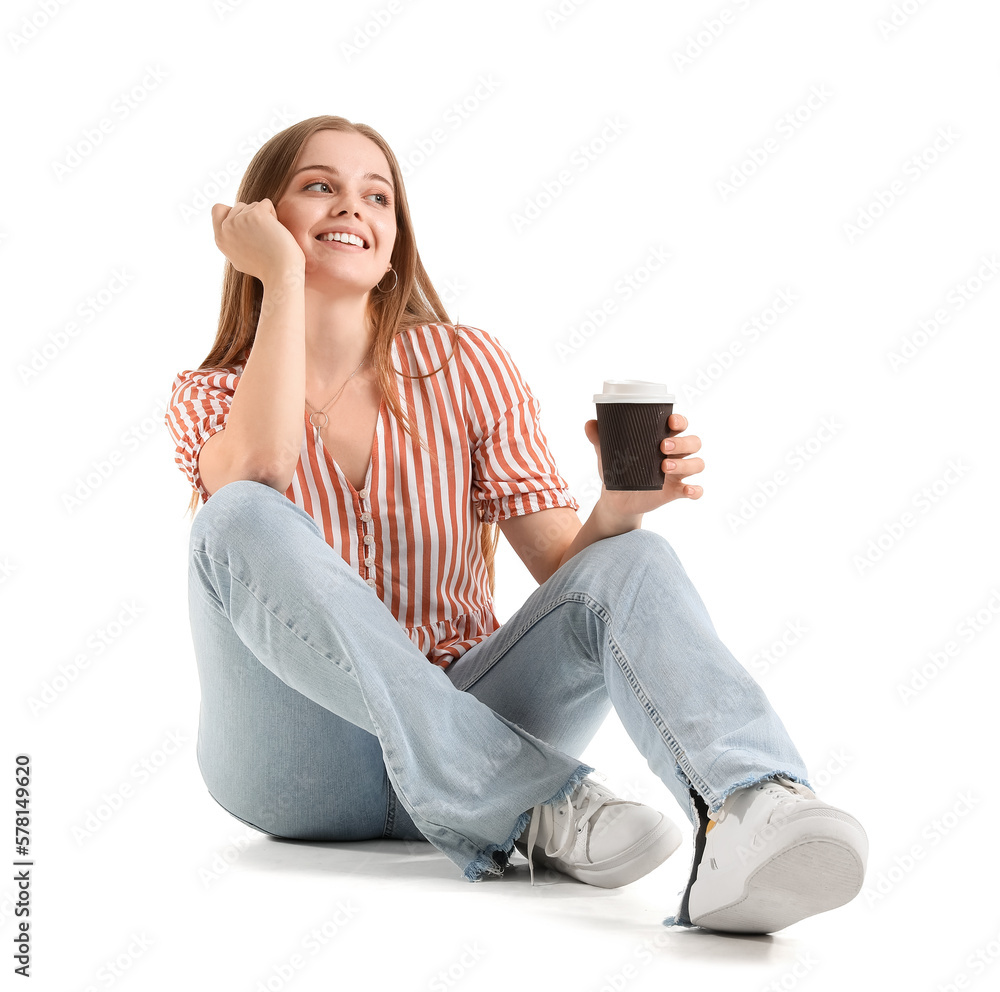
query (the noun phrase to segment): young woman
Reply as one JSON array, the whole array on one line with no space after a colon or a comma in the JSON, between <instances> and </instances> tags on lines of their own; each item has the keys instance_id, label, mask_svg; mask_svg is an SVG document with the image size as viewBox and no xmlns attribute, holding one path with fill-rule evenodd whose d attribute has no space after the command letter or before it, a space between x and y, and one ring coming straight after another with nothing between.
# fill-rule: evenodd
<instances>
[{"instance_id":1,"label":"young woman","mask_svg":"<svg viewBox=\"0 0 1000 992\"><path fill-rule=\"evenodd\" d=\"M290 126L257 151L231 207L212 207L216 244L227 258L217 339L204 363L175 377L166 423L176 442L176 461L194 487L188 602L202 695L196 755L209 793L234 817L274 836L322 840L426 838L474 881L503 872L515 847L534 864L607 888L630 883L660 865L680 843L679 830L657 810L613 796L578 758L613 706L634 743L685 810L696 835L691 875L673 923L737 932L770 932L847 902L861 890L868 842L857 820L814 797L802 760L760 688L720 641L704 606L667 540L640 527L642 515L674 499L702 494L685 480L705 467L683 415L668 422L679 435L663 444L665 483L659 492L603 492L585 523L553 459L539 420L539 404L504 346L485 329L451 324L419 258L397 159L377 131L326 115ZM499 528L540 585L502 627L493 611L493 562ZM602 468L596 420L584 425Z\"/></svg>"}]
</instances>

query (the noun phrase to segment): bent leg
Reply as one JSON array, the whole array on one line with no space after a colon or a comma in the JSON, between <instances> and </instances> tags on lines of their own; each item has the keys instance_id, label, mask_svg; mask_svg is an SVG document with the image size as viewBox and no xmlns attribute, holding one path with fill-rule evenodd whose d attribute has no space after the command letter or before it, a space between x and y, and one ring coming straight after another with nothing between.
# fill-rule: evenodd
<instances>
[{"instance_id":1,"label":"bent leg","mask_svg":"<svg viewBox=\"0 0 1000 992\"><path fill-rule=\"evenodd\" d=\"M208 791L223 808L245 823L274 836L306 840L344 841L381 838L425 840L396 796L387 775L377 736L324 708L281 681L257 659L236 634L229 620L202 597L192 594L190 601L192 635L201 688L201 700L197 741L197 760Z\"/></svg>"},{"instance_id":2,"label":"bent leg","mask_svg":"<svg viewBox=\"0 0 1000 992\"><path fill-rule=\"evenodd\" d=\"M212 611L226 620L253 657L280 681L324 709L377 736L391 786L419 832L457 864L471 881L496 868L491 853L508 849L524 827L534 805L566 796L591 768L517 726L468 693L457 692L444 671L422 655L380 599L323 538L314 520L284 495L261 483L242 480L224 486L205 503L192 525L190 575L193 622Z\"/></svg>"},{"instance_id":3,"label":"bent leg","mask_svg":"<svg viewBox=\"0 0 1000 992\"><path fill-rule=\"evenodd\" d=\"M733 791L780 773L808 785L803 761L761 688L721 641L702 601L669 543L657 533L640 529L590 544L554 573L501 628L449 667L448 674L457 687L473 694L495 710L559 747L570 741L579 753L599 728L611 702L633 742L677 800L695 828L695 867L699 860L709 810L714 814Z\"/></svg>"},{"instance_id":4,"label":"bent leg","mask_svg":"<svg viewBox=\"0 0 1000 992\"><path fill-rule=\"evenodd\" d=\"M761 688L720 640L701 599L668 542L656 533L640 529L590 544L553 574L500 629L449 666L448 675L457 687L475 695L493 709L561 748L568 742L580 750L592 739L612 703L630 737L694 822L689 793L693 787L714 814L733 790L780 772L805 782L805 771L800 756Z\"/></svg>"}]
</instances>

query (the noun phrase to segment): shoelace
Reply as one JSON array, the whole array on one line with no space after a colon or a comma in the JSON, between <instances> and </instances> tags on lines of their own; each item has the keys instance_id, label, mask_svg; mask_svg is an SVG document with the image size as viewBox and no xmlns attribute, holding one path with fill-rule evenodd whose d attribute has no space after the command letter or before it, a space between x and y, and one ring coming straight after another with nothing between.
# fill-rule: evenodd
<instances>
[{"instance_id":1,"label":"shoelace","mask_svg":"<svg viewBox=\"0 0 1000 992\"><path fill-rule=\"evenodd\" d=\"M773 779L767 781L764 791L768 794L778 799L779 803L794 802L815 799L815 794L801 783L796 782L783 776L777 776ZM789 795L789 789L793 793Z\"/></svg>"},{"instance_id":2,"label":"shoelace","mask_svg":"<svg viewBox=\"0 0 1000 992\"><path fill-rule=\"evenodd\" d=\"M549 858L558 859L569 853L576 843L577 836L604 805L617 798L588 777L583 779L566 799L566 813L570 818L567 822L567 835L563 842L552 851L548 848L555 836L557 804L537 805L533 808L526 845L531 885L534 885L532 853L541 823L544 821L549 830L549 837L543 850ZM575 822L576 830L573 819L574 809L581 811Z\"/></svg>"},{"instance_id":3,"label":"shoelace","mask_svg":"<svg viewBox=\"0 0 1000 992\"><path fill-rule=\"evenodd\" d=\"M779 805L787 803L794 803L817 798L815 794L807 787L784 776L777 776L758 784L757 788L761 787L763 791L777 800ZM718 817L717 822L724 820L729 812L724 806Z\"/></svg>"}]
</instances>

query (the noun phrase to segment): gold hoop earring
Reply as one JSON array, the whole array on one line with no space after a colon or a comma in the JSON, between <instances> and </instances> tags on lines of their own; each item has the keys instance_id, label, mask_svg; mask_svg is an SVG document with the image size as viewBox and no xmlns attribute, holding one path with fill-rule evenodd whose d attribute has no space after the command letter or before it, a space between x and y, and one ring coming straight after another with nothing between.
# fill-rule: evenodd
<instances>
[{"instance_id":1,"label":"gold hoop earring","mask_svg":"<svg viewBox=\"0 0 1000 992\"><path fill-rule=\"evenodd\" d=\"M393 274L395 278L394 286L390 289L382 289L380 285L381 280L380 278L379 283L376 284L376 288L381 292L390 293L397 287L398 283L398 275L394 269L390 265L390 270Z\"/></svg>"}]
</instances>

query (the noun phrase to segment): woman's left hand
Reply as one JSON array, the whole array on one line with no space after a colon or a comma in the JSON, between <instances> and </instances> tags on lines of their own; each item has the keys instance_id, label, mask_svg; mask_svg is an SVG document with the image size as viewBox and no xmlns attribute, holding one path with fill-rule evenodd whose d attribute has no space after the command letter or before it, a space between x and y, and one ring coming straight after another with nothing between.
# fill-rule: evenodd
<instances>
[{"instance_id":1,"label":"woman's left hand","mask_svg":"<svg viewBox=\"0 0 1000 992\"><path fill-rule=\"evenodd\" d=\"M594 446L597 454L599 476L602 480L602 488L599 500L608 510L622 517L636 516L653 510L677 498L699 499L703 492L703 487L686 483L687 476L699 473L704 470L704 461L699 457L688 457L701 449L701 439L695 435L679 436L689 425L685 416L674 413L668 418L667 427L678 434L661 442L660 451L663 456L661 467L666 475L662 489L658 491L609 491L604 487L597 419L586 421L585 430L588 438Z\"/></svg>"}]
</instances>

